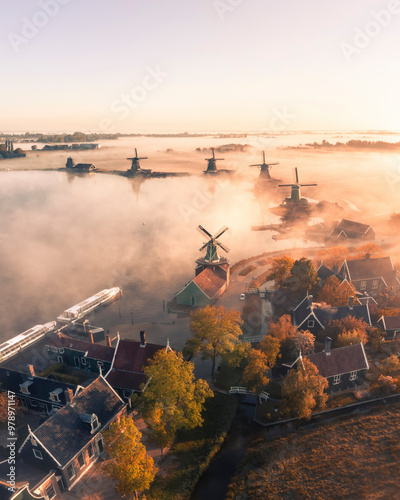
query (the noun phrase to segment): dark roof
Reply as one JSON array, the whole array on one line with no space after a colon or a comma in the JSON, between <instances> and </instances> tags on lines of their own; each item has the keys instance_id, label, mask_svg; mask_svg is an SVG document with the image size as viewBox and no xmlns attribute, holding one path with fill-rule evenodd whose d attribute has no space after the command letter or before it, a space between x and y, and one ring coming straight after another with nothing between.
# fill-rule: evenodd
<instances>
[{"instance_id":1,"label":"dark roof","mask_svg":"<svg viewBox=\"0 0 400 500\"><path fill-rule=\"evenodd\" d=\"M143 372L143 369L158 351L165 348L165 346L154 344L148 344L144 347L140 347L141 343L129 340L120 340L118 345L114 363L111 372L106 376L107 380L112 386L124 389L129 389L138 391L141 384L146 382L146 377Z\"/></svg>"},{"instance_id":2,"label":"dark roof","mask_svg":"<svg viewBox=\"0 0 400 500\"><path fill-rule=\"evenodd\" d=\"M93 164L85 163L79 163L73 166L74 169L83 170L89 170L93 167L94 170L95 166Z\"/></svg>"},{"instance_id":3,"label":"dark roof","mask_svg":"<svg viewBox=\"0 0 400 500\"><path fill-rule=\"evenodd\" d=\"M369 229L372 229L370 225L360 223L355 221L351 221L346 219L342 219L335 229L334 228L331 234L332 235L340 234L342 230L345 234L352 233L356 233L361 236L365 235Z\"/></svg>"},{"instance_id":4,"label":"dark roof","mask_svg":"<svg viewBox=\"0 0 400 500\"><path fill-rule=\"evenodd\" d=\"M13 391L14 393L24 395L20 389L20 385L29 380L33 382L29 386L29 390L30 394L25 396L35 399L50 402L52 402L50 398L50 392L58 391L60 402L60 404L66 404L64 391L67 389L71 389L75 393L77 389L76 385L66 383L40 377L34 377L30 379L28 374L14 370L0 367L0 381L2 389ZM56 390L61 389L61 392Z\"/></svg>"},{"instance_id":5,"label":"dark roof","mask_svg":"<svg viewBox=\"0 0 400 500\"><path fill-rule=\"evenodd\" d=\"M310 361L317 366L320 373L323 377L328 378L333 376L370 368L369 367L362 343L338 348L330 350L330 355L326 355L326 351L312 354L307 356Z\"/></svg>"},{"instance_id":6,"label":"dark roof","mask_svg":"<svg viewBox=\"0 0 400 500\"><path fill-rule=\"evenodd\" d=\"M78 350L84 353L88 352L87 357L99 360L111 362L114 356L115 348L101 345L81 340L74 339L65 335L60 333L61 334L54 334L53 336L49 337L46 343L47 345L54 346L60 348L68 348Z\"/></svg>"},{"instance_id":7,"label":"dark roof","mask_svg":"<svg viewBox=\"0 0 400 500\"><path fill-rule=\"evenodd\" d=\"M207 267L199 274L192 281L211 299L217 294L226 283L226 273L218 267L214 269L210 267Z\"/></svg>"},{"instance_id":8,"label":"dark roof","mask_svg":"<svg viewBox=\"0 0 400 500\"><path fill-rule=\"evenodd\" d=\"M321 281L325 281L328 277L332 276L336 273L334 271L330 269L326 266L322 264L321 264L317 271L317 274Z\"/></svg>"},{"instance_id":9,"label":"dark roof","mask_svg":"<svg viewBox=\"0 0 400 500\"><path fill-rule=\"evenodd\" d=\"M110 386L102 377L99 377L80 392L73 400L72 404L68 404L58 411L45 422L33 433L40 442L53 457L59 462L61 467L65 466L88 442L92 440L94 435L103 430L104 426L110 422L124 407L125 405L115 392ZM80 419L80 414L94 414L97 416L100 426L96 432L91 434L90 430L86 424Z\"/></svg>"},{"instance_id":10,"label":"dark roof","mask_svg":"<svg viewBox=\"0 0 400 500\"><path fill-rule=\"evenodd\" d=\"M357 260L350 260L345 262L344 266L347 266L349 273L349 277L351 281L369 279L377 278L381 277L385 280L386 284L390 286L396 278L396 274L390 257L382 257L380 258L369 258Z\"/></svg>"},{"instance_id":11,"label":"dark roof","mask_svg":"<svg viewBox=\"0 0 400 500\"><path fill-rule=\"evenodd\" d=\"M325 326L329 321L342 319L348 317L352 317L364 320L366 324L371 325L369 310L368 304L355 305L351 307L349 306L345 306L333 307L312 302L313 296L306 296L301 303L297 306L293 312L294 325L300 328L304 322L311 314L318 320L321 325Z\"/></svg>"},{"instance_id":12,"label":"dark roof","mask_svg":"<svg viewBox=\"0 0 400 500\"><path fill-rule=\"evenodd\" d=\"M384 326L386 330L399 329L400 327L400 316L384 316L382 317Z\"/></svg>"}]
</instances>

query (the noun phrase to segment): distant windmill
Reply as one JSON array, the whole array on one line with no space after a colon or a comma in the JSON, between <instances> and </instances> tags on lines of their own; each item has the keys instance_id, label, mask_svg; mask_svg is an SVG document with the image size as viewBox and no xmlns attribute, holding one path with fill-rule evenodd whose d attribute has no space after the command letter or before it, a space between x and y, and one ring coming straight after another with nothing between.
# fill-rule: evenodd
<instances>
[{"instance_id":1,"label":"distant windmill","mask_svg":"<svg viewBox=\"0 0 400 500\"><path fill-rule=\"evenodd\" d=\"M147 157L138 157L137 149L135 147L135 157L131 158L127 158L127 159L132 161L130 171L134 173L141 171L140 162L138 161L148 159Z\"/></svg>"},{"instance_id":2,"label":"distant windmill","mask_svg":"<svg viewBox=\"0 0 400 500\"><path fill-rule=\"evenodd\" d=\"M268 165L265 161L265 151L263 151L263 162L262 164L258 164L250 165L250 167L260 167L260 178L269 180L271 179L270 172L270 168L274 165L279 165L279 163L268 163Z\"/></svg>"},{"instance_id":3,"label":"distant windmill","mask_svg":"<svg viewBox=\"0 0 400 500\"><path fill-rule=\"evenodd\" d=\"M217 172L216 161L225 160L222 158L215 158L215 153L214 148L211 148L212 152L212 158L206 159L207 162L208 160L208 165L206 170L205 173L213 173Z\"/></svg>"},{"instance_id":4,"label":"distant windmill","mask_svg":"<svg viewBox=\"0 0 400 500\"><path fill-rule=\"evenodd\" d=\"M314 183L312 184L299 184L298 171L296 166L295 171L295 183L291 184L287 184L279 185L279 187L291 187L291 196L290 198L286 198L285 202L288 203L306 203L309 201L304 198L302 198L301 193L301 187L305 187L316 186L318 185Z\"/></svg>"}]
</instances>

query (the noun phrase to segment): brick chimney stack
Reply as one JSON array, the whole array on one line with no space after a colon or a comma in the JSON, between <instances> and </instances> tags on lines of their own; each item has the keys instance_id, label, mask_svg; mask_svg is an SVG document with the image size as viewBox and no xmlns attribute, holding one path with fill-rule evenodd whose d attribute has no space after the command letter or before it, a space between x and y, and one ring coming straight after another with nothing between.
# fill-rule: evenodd
<instances>
[{"instance_id":1,"label":"brick chimney stack","mask_svg":"<svg viewBox=\"0 0 400 500\"><path fill-rule=\"evenodd\" d=\"M111 336L109 335L107 335L105 336L106 344L108 347L112 347Z\"/></svg>"},{"instance_id":2,"label":"brick chimney stack","mask_svg":"<svg viewBox=\"0 0 400 500\"><path fill-rule=\"evenodd\" d=\"M27 366L29 377L35 377L35 370L33 365L32 364L28 364Z\"/></svg>"},{"instance_id":3,"label":"brick chimney stack","mask_svg":"<svg viewBox=\"0 0 400 500\"><path fill-rule=\"evenodd\" d=\"M74 395L72 389L68 388L64 391L66 402L67 404L71 404L74 398Z\"/></svg>"},{"instance_id":4,"label":"brick chimney stack","mask_svg":"<svg viewBox=\"0 0 400 500\"><path fill-rule=\"evenodd\" d=\"M331 354L331 347L332 339L329 337L325 337L325 352L326 356L330 356Z\"/></svg>"},{"instance_id":5,"label":"brick chimney stack","mask_svg":"<svg viewBox=\"0 0 400 500\"><path fill-rule=\"evenodd\" d=\"M146 334L144 330L141 330L140 333L140 346L141 348L145 348L146 344Z\"/></svg>"},{"instance_id":6,"label":"brick chimney stack","mask_svg":"<svg viewBox=\"0 0 400 500\"><path fill-rule=\"evenodd\" d=\"M349 309L352 310L354 306L354 296L350 296L349 299Z\"/></svg>"}]
</instances>

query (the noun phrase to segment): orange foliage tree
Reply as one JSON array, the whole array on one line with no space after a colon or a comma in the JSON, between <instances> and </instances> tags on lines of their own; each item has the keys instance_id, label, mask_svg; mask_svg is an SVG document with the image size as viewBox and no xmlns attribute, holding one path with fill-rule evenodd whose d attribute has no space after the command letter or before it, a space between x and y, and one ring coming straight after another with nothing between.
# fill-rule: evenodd
<instances>
[{"instance_id":1,"label":"orange foliage tree","mask_svg":"<svg viewBox=\"0 0 400 500\"><path fill-rule=\"evenodd\" d=\"M331 269L335 266L340 267L349 256L350 254L349 250L345 247L341 246L336 246L328 248L319 250L316 253L317 259L321 261L327 267Z\"/></svg>"}]
</instances>

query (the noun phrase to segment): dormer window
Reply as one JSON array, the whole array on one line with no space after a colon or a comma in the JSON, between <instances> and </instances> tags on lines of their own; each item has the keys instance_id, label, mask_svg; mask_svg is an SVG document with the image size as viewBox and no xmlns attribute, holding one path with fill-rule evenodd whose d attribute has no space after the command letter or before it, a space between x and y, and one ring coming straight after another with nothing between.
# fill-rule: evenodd
<instances>
[{"instance_id":1,"label":"dormer window","mask_svg":"<svg viewBox=\"0 0 400 500\"><path fill-rule=\"evenodd\" d=\"M308 320L307 325L308 328L313 328L315 324L315 321L313 320Z\"/></svg>"},{"instance_id":2,"label":"dormer window","mask_svg":"<svg viewBox=\"0 0 400 500\"><path fill-rule=\"evenodd\" d=\"M80 418L82 422L86 425L92 435L100 426L100 424L96 415L94 414L91 415L87 414L80 414Z\"/></svg>"},{"instance_id":3,"label":"dormer window","mask_svg":"<svg viewBox=\"0 0 400 500\"><path fill-rule=\"evenodd\" d=\"M28 380L21 384L20 385L20 389L23 394L30 394L29 388L33 383L33 381L29 380Z\"/></svg>"},{"instance_id":4,"label":"dormer window","mask_svg":"<svg viewBox=\"0 0 400 500\"><path fill-rule=\"evenodd\" d=\"M51 392L50 393L50 400L54 402L60 402L59 395L64 391L60 388L56 389Z\"/></svg>"}]
</instances>

